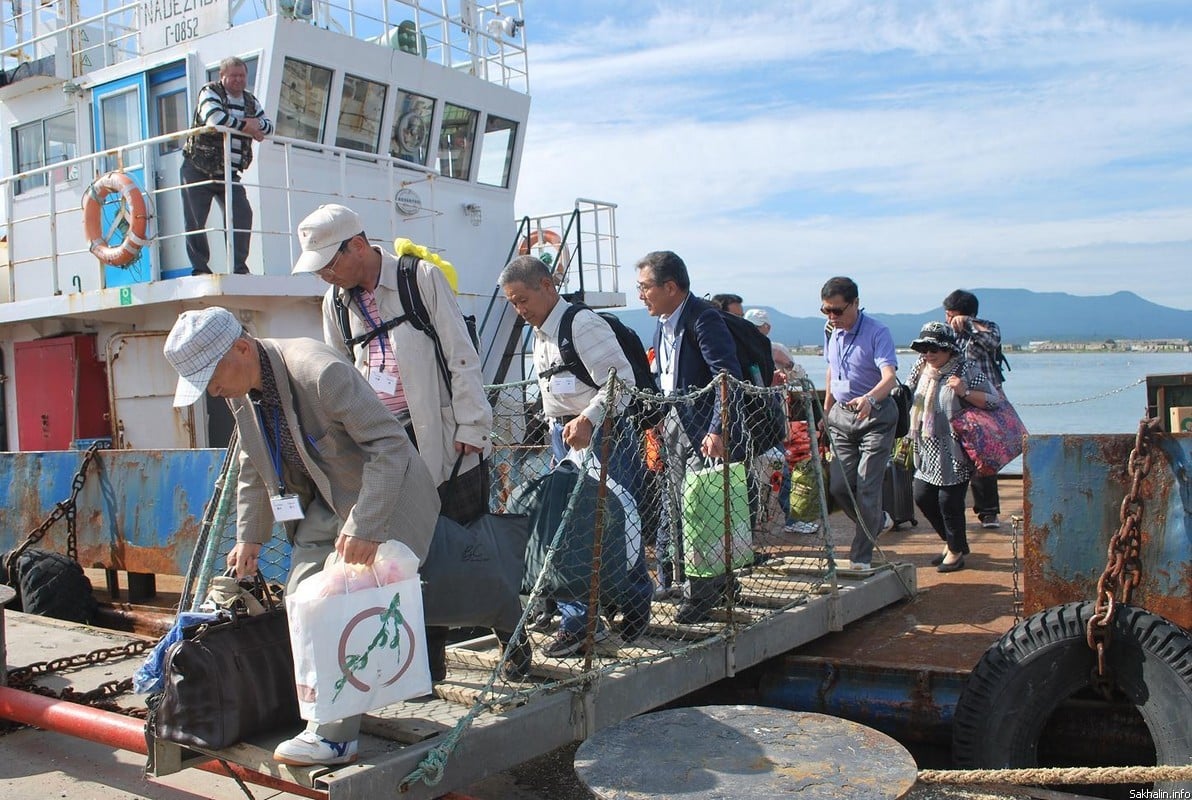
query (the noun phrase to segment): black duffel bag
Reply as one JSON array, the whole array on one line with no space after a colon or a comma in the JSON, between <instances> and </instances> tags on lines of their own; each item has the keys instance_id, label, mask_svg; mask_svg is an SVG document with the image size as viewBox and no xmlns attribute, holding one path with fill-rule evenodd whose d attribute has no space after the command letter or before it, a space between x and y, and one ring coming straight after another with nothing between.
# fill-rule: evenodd
<instances>
[{"instance_id":1,"label":"black duffel bag","mask_svg":"<svg viewBox=\"0 0 1192 800\"><path fill-rule=\"evenodd\" d=\"M264 613L251 616L240 610L225 611L230 619L190 626L183 630L183 639L170 646L164 658L164 688L148 720L149 730L157 739L205 749L223 749L255 735L296 724L299 720L293 660L285 610L266 589L263 594L267 607Z\"/></svg>"}]
</instances>

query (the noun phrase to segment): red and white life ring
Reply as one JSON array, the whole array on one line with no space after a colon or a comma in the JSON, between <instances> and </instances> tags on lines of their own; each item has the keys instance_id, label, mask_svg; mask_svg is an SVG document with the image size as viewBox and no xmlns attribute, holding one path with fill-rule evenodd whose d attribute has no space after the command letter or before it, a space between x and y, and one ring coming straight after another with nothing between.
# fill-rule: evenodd
<instances>
[{"instance_id":1,"label":"red and white life ring","mask_svg":"<svg viewBox=\"0 0 1192 800\"><path fill-rule=\"evenodd\" d=\"M521 242L518 249L519 255L535 255L554 268L554 278L556 283L561 283L566 273L570 263L570 255L567 247L562 242L561 236L555 231L548 229L541 229L529 233Z\"/></svg>"},{"instance_id":2,"label":"red and white life ring","mask_svg":"<svg viewBox=\"0 0 1192 800\"><path fill-rule=\"evenodd\" d=\"M144 246L150 243L152 237L148 234L149 224L153 214L146 194L128 174L121 172L110 172L96 179L83 193L82 208L85 236L89 244L89 250L102 263L114 266L125 266L136 260ZM102 208L107 197L118 193L120 201L116 215L107 231L102 230ZM123 240L115 244L110 243L114 233L123 232Z\"/></svg>"}]
</instances>

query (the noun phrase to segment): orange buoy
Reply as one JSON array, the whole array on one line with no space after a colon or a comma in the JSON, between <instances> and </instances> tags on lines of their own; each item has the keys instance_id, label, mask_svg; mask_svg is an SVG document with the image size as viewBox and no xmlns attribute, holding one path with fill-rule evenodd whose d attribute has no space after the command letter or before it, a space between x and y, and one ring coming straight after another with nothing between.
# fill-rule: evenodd
<instances>
[{"instance_id":1,"label":"orange buoy","mask_svg":"<svg viewBox=\"0 0 1192 800\"><path fill-rule=\"evenodd\" d=\"M562 244L562 239L557 232L547 229L532 231L520 242L518 250L519 255L535 254L548 266L554 266L555 282L561 284L570 262L570 255L566 245Z\"/></svg>"},{"instance_id":2,"label":"orange buoy","mask_svg":"<svg viewBox=\"0 0 1192 800\"><path fill-rule=\"evenodd\" d=\"M146 194L128 174L121 172L110 172L96 179L83 193L82 207L85 236L89 243L89 250L102 263L114 266L126 266L137 259L141 251L152 239L147 233L152 214ZM108 230L104 231L102 225L102 208L107 197L113 194L118 194L120 201L116 216ZM112 245L111 240L116 232L123 232L123 240Z\"/></svg>"}]
</instances>

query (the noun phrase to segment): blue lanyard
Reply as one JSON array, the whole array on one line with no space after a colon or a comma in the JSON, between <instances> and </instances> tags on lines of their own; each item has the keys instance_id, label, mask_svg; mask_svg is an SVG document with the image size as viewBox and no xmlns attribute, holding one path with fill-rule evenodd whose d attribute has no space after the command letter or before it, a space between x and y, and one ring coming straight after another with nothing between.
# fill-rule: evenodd
<instances>
[{"instance_id":1,"label":"blue lanyard","mask_svg":"<svg viewBox=\"0 0 1192 800\"><path fill-rule=\"evenodd\" d=\"M363 301L361 292L358 287L351 290L351 292L356 301L365 320L375 332L380 326L380 321L372 318ZM387 359L386 346L386 341L387 337L384 333L376 337L382 352L382 360L381 369L383 370Z\"/></svg>"},{"instance_id":2,"label":"blue lanyard","mask_svg":"<svg viewBox=\"0 0 1192 800\"><path fill-rule=\"evenodd\" d=\"M863 323L863 310L858 312L858 318L856 327L851 333L853 334L852 339L841 355L840 360L840 374L838 377L848 379L848 371L846 368L848 362L848 358L857 341L858 336ZM842 342L849 332L847 331L841 334L840 341Z\"/></svg>"},{"instance_id":3,"label":"blue lanyard","mask_svg":"<svg viewBox=\"0 0 1192 800\"><path fill-rule=\"evenodd\" d=\"M284 495L286 491L282 471L282 462L280 422L280 407L274 407L274 426L271 433L266 425L261 405L257 404L256 409L266 445L279 482L279 495Z\"/></svg>"}]
</instances>

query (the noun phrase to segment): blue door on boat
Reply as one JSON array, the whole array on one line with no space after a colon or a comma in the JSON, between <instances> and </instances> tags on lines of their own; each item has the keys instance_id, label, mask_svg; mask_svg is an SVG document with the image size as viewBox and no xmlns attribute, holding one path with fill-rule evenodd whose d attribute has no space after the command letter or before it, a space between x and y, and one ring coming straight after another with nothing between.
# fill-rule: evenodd
<instances>
[{"instance_id":1,"label":"blue door on boat","mask_svg":"<svg viewBox=\"0 0 1192 800\"><path fill-rule=\"evenodd\" d=\"M144 146L124 147L148 138L147 80L143 73L96 86L93 90L93 124L95 152L121 147L118 153L105 157L99 165L100 173L121 170L133 179L147 194L151 188L146 184L146 163L150 155ZM136 260L124 266L104 266L104 284L107 288L151 281L154 277L152 247L143 250ZM102 210L102 229L106 232L112 229L117 216L119 197L110 194ZM124 239L118 225L108 240L114 245Z\"/></svg>"}]
</instances>

